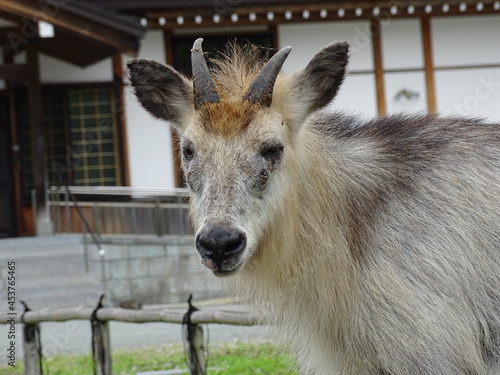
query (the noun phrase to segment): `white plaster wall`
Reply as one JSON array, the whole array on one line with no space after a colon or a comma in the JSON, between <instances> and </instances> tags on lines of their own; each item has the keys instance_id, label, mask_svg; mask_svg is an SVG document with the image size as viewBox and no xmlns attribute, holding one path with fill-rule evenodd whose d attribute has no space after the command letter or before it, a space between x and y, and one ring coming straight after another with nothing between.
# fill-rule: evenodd
<instances>
[{"instance_id":1,"label":"white plaster wall","mask_svg":"<svg viewBox=\"0 0 500 375\"><path fill-rule=\"evenodd\" d=\"M420 22L420 19L407 19L399 20L389 19L381 23L381 37L383 69L401 69L422 68L424 65L423 51Z\"/></svg>"},{"instance_id":2,"label":"white plaster wall","mask_svg":"<svg viewBox=\"0 0 500 375\"><path fill-rule=\"evenodd\" d=\"M292 51L284 65L283 70L289 72L303 68L309 62L311 58L325 46L336 41L348 41L350 45L350 58L347 72L363 72L373 70L372 45L370 35L370 25L368 21L347 21L334 23L333 22L278 25L279 47L292 46ZM375 85L373 74L366 73L364 74L348 75L331 107L336 110L347 112L356 112L366 116L372 116L376 114Z\"/></svg>"},{"instance_id":3,"label":"white plaster wall","mask_svg":"<svg viewBox=\"0 0 500 375\"><path fill-rule=\"evenodd\" d=\"M106 59L84 68L63 61L40 53L40 78L42 83L72 83L105 82L109 82L113 80L112 62L111 58Z\"/></svg>"},{"instance_id":4,"label":"white plaster wall","mask_svg":"<svg viewBox=\"0 0 500 375\"><path fill-rule=\"evenodd\" d=\"M500 109L498 105L500 101L500 67L475 67L464 69L453 69L439 70L440 67L448 67L474 65L500 65L500 15L488 15L486 16L475 16L436 18L431 20L434 64L436 68L435 75L436 96L438 111L442 114L462 115L479 117L494 121L500 121Z\"/></svg>"},{"instance_id":5,"label":"white plaster wall","mask_svg":"<svg viewBox=\"0 0 500 375\"><path fill-rule=\"evenodd\" d=\"M299 69L305 66L315 54L328 44L338 41L348 41L350 44L350 53L349 70L354 71L373 70L372 45L370 35L370 25L368 21L346 21L344 22L331 22L279 25L278 29L279 47L292 46L292 52L283 66L284 71L291 71Z\"/></svg>"},{"instance_id":6,"label":"white plaster wall","mask_svg":"<svg viewBox=\"0 0 500 375\"><path fill-rule=\"evenodd\" d=\"M135 187L174 187L173 162L170 129L167 123L155 119L140 106L130 86L125 88L125 101L127 124L127 137L129 157L129 168L131 185ZM165 60L163 37L161 31L149 31L142 42L138 57L161 61ZM123 55L124 64L132 57Z\"/></svg>"},{"instance_id":7,"label":"white plaster wall","mask_svg":"<svg viewBox=\"0 0 500 375\"><path fill-rule=\"evenodd\" d=\"M500 15L488 15L484 16L471 16L455 17L431 18L432 44L434 63L435 67L446 66L455 66L473 64L500 64Z\"/></svg>"},{"instance_id":8,"label":"white plaster wall","mask_svg":"<svg viewBox=\"0 0 500 375\"><path fill-rule=\"evenodd\" d=\"M336 97L330 105L329 107L333 110L349 114L356 114L366 118L374 117L377 113L376 94L375 79L374 74L353 74L346 77Z\"/></svg>"},{"instance_id":9,"label":"white plaster wall","mask_svg":"<svg viewBox=\"0 0 500 375\"><path fill-rule=\"evenodd\" d=\"M436 96L438 111L442 114L448 114L472 116L484 118L493 121L500 121L500 111L499 107L500 99L500 68L490 68L486 69L464 69L437 71L435 75Z\"/></svg>"}]
</instances>

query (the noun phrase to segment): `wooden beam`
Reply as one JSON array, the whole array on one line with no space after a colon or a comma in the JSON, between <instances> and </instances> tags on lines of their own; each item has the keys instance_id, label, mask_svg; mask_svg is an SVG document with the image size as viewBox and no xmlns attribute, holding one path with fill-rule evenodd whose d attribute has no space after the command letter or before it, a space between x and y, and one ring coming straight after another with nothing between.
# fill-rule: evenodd
<instances>
[{"instance_id":1,"label":"wooden beam","mask_svg":"<svg viewBox=\"0 0 500 375\"><path fill-rule=\"evenodd\" d=\"M183 187L183 175L179 157L180 148L179 144L179 140L177 134L172 127L170 131L171 136L172 156L173 169L174 179L174 186L178 188L179 187ZM168 30L164 30L163 34L164 44L165 62L168 64L173 65L174 58L173 57L172 32Z\"/></svg>"},{"instance_id":2,"label":"wooden beam","mask_svg":"<svg viewBox=\"0 0 500 375\"><path fill-rule=\"evenodd\" d=\"M181 7L159 10L152 9L145 11L144 15L148 21L148 27L155 29L174 29L208 27L240 26L259 25L275 25L279 24L336 21L369 20L373 18L375 7L383 19L394 19L415 18L428 16L439 17L474 15L499 14L492 1L485 2L481 11L476 8L477 1L444 2L412 0L400 2L374 1L331 2L327 3L314 2L298 4L264 4L257 6L248 6L240 5L236 7L229 6L218 9L213 6L197 7ZM176 23L177 16L182 16L184 21L181 25ZM234 13L238 16L238 22L233 22L230 16ZM291 12L292 17L287 20L284 16L284 12ZM272 20L267 19L267 12L273 12L274 16ZM255 21L248 18L251 12L256 15ZM201 23L195 23L195 16L201 16ZM219 15L218 22L214 22L213 18L215 14ZM466 4L466 9L459 9L461 3ZM159 23L159 18L165 18L165 23ZM303 13L307 9L308 17L304 18ZM326 10L326 14L321 15L320 12ZM428 5L433 6L429 10ZM447 8L442 7L446 4Z\"/></svg>"},{"instance_id":3,"label":"wooden beam","mask_svg":"<svg viewBox=\"0 0 500 375\"><path fill-rule=\"evenodd\" d=\"M28 79L28 68L27 64L18 64L6 63L1 65L0 66L0 79L11 80L24 80Z\"/></svg>"},{"instance_id":4,"label":"wooden beam","mask_svg":"<svg viewBox=\"0 0 500 375\"><path fill-rule=\"evenodd\" d=\"M132 323L159 322L165 322L181 324L185 321L185 312L171 309L151 310L133 310L121 308L109 307L103 307L97 311L97 318L101 321L116 321ZM213 323L231 325L240 325L249 326L266 324L258 313L222 310L196 310L191 315L191 324L204 324ZM88 307L80 307L72 307L36 310L26 312L23 316L23 321L27 324L32 324L44 322L60 322L72 320L83 320L88 321L92 316L95 309ZM9 315L10 311L0 310L0 324L5 324L9 322ZM23 311L17 311L18 315L23 314Z\"/></svg>"},{"instance_id":5,"label":"wooden beam","mask_svg":"<svg viewBox=\"0 0 500 375\"><path fill-rule=\"evenodd\" d=\"M12 151L12 171L14 191L14 196L17 226L16 226L18 234L23 234L25 230L23 223L21 211L22 194L21 183L21 165L20 150L18 138L17 123L17 116L15 104L15 99L12 88L12 84L6 79L6 88L9 93L8 95L9 103L9 110L10 128ZM14 64L14 59L12 55L7 55L3 49L3 58L4 64Z\"/></svg>"},{"instance_id":6,"label":"wooden beam","mask_svg":"<svg viewBox=\"0 0 500 375\"><path fill-rule=\"evenodd\" d=\"M131 183L130 178L130 171L129 156L127 136L127 126L125 108L125 102L123 78L124 74L121 54L114 54L112 58L113 72L113 79L116 85L117 96L115 100L114 111L115 109L119 130L121 157L121 169L123 178L122 182L124 186L130 186Z\"/></svg>"},{"instance_id":7,"label":"wooden beam","mask_svg":"<svg viewBox=\"0 0 500 375\"><path fill-rule=\"evenodd\" d=\"M371 35L373 50L374 71L375 75L376 89L377 107L377 111L379 116L385 116L386 114L385 90L384 83L384 75L383 68L382 49L381 34L380 19L371 19L370 23L371 25Z\"/></svg>"},{"instance_id":8,"label":"wooden beam","mask_svg":"<svg viewBox=\"0 0 500 375\"><path fill-rule=\"evenodd\" d=\"M84 37L75 33L64 31L57 27L55 37L41 39L39 45L39 51L43 53L81 67L85 67L95 63L105 58L115 54L117 50L100 42Z\"/></svg>"},{"instance_id":9,"label":"wooden beam","mask_svg":"<svg viewBox=\"0 0 500 375\"><path fill-rule=\"evenodd\" d=\"M35 202L36 212L33 213L36 220L36 234L52 234L52 232L46 198L47 182L46 157L46 150L44 132L42 95L39 68L39 56L36 44L31 43L27 47L26 52L28 68L28 90L29 112L30 130L32 150L33 176L33 180L35 192Z\"/></svg>"},{"instance_id":10,"label":"wooden beam","mask_svg":"<svg viewBox=\"0 0 500 375\"><path fill-rule=\"evenodd\" d=\"M10 45L12 42L12 38L16 35L22 35L23 31L21 27L16 26L14 27L10 27L0 28L0 45L4 46L5 45Z\"/></svg>"},{"instance_id":11,"label":"wooden beam","mask_svg":"<svg viewBox=\"0 0 500 375\"><path fill-rule=\"evenodd\" d=\"M424 63L426 86L427 101L428 113L436 113L437 110L435 93L434 70L433 62L432 47L431 30L430 21L429 17L421 17L421 28L423 45Z\"/></svg>"}]
</instances>

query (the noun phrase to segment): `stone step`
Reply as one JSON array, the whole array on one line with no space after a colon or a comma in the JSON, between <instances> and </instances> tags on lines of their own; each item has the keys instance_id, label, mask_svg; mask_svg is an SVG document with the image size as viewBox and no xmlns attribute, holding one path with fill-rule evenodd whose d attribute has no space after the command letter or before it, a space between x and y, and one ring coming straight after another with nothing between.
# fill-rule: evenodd
<instances>
[{"instance_id":1,"label":"stone step","mask_svg":"<svg viewBox=\"0 0 500 375\"><path fill-rule=\"evenodd\" d=\"M26 259L33 258L56 257L69 255L84 254L84 246L80 243L76 243L54 244L50 245L42 244L43 245L25 247L19 246L5 246L0 242L0 262L4 261Z\"/></svg>"},{"instance_id":2,"label":"stone step","mask_svg":"<svg viewBox=\"0 0 500 375\"><path fill-rule=\"evenodd\" d=\"M16 262L15 274L16 278L16 301L25 300L31 308L59 307L85 304L93 307L97 302L101 287L99 277L86 272L85 265L85 253L81 235L58 235L45 237L31 237L0 240L0 290L5 289L8 273L7 262L12 260ZM88 252L97 250L89 244Z\"/></svg>"},{"instance_id":3,"label":"stone step","mask_svg":"<svg viewBox=\"0 0 500 375\"><path fill-rule=\"evenodd\" d=\"M77 243L82 243L82 236L79 234L69 234L67 235L43 236L34 237L30 237L8 238L0 240L0 248L6 247L10 247L14 248L18 247L25 248L37 248L42 244L45 246L50 246L62 244Z\"/></svg>"},{"instance_id":4,"label":"stone step","mask_svg":"<svg viewBox=\"0 0 500 375\"><path fill-rule=\"evenodd\" d=\"M82 245L78 247L73 245L73 247L65 246L61 246L50 248L44 247L40 247L37 249L28 249L21 251L14 249L10 248L2 249L0 246L0 262L3 261L18 260L36 258L55 258L67 256L82 255L84 254L84 249Z\"/></svg>"},{"instance_id":5,"label":"stone step","mask_svg":"<svg viewBox=\"0 0 500 375\"><path fill-rule=\"evenodd\" d=\"M35 258L25 259L16 261L16 275L18 278L41 277L49 276L59 274L70 275L85 272L85 261L81 255L77 256L67 256L59 258L41 258L43 259ZM1 271L0 278L5 278L8 271L6 267L0 267Z\"/></svg>"},{"instance_id":6,"label":"stone step","mask_svg":"<svg viewBox=\"0 0 500 375\"><path fill-rule=\"evenodd\" d=\"M83 253L79 254L64 254L53 256L52 255L27 257L22 258L12 257L12 259L1 262L0 260L0 269L7 266L7 262L12 261L16 261L16 270L20 271L24 268L31 269L31 268L56 267L64 267L65 264L80 263L84 268L85 262L85 257Z\"/></svg>"}]
</instances>

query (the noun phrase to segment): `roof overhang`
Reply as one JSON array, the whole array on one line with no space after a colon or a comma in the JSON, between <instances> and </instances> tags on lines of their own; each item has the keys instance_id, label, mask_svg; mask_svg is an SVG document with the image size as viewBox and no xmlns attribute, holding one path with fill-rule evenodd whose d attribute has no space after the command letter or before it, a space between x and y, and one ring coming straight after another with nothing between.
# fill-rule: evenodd
<instances>
[{"instance_id":1,"label":"roof overhang","mask_svg":"<svg viewBox=\"0 0 500 375\"><path fill-rule=\"evenodd\" d=\"M132 0L86 0L90 3L98 4L104 7L126 13L140 15L146 19L149 27L156 29L172 29L225 26L243 26L264 24L269 25L304 22L356 20L378 18L383 20L397 18L429 16L433 17L465 15L500 14L500 0L402 0L398 1L386 0L317 0L313 1L295 0L240 0L236 1L218 0L144 0L140 1Z\"/></svg>"},{"instance_id":2,"label":"roof overhang","mask_svg":"<svg viewBox=\"0 0 500 375\"><path fill-rule=\"evenodd\" d=\"M89 4L73 0L55 1L47 0L43 1L27 0L0 0L0 17L7 19L19 26L0 29L0 41L5 53L15 54L23 50L28 43L36 43L40 52L83 67L92 64L117 53L125 53L132 56L136 56L141 40L147 29L139 23L139 20L118 15L108 10L104 10L94 4ZM54 26L54 36L50 38L40 38L38 31L38 21L43 21Z\"/></svg>"}]
</instances>

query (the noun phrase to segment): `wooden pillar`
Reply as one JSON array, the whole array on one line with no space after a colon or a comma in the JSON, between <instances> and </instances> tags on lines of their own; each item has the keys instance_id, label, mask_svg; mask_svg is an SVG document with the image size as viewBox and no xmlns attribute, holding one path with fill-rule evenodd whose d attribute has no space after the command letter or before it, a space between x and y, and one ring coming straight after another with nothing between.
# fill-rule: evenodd
<instances>
[{"instance_id":1,"label":"wooden pillar","mask_svg":"<svg viewBox=\"0 0 500 375\"><path fill-rule=\"evenodd\" d=\"M430 20L429 17L421 17L421 29L423 45L423 50L425 69L426 90L428 113L436 113L437 110L435 94L434 71L432 52L432 45Z\"/></svg>"},{"instance_id":2,"label":"wooden pillar","mask_svg":"<svg viewBox=\"0 0 500 375\"><path fill-rule=\"evenodd\" d=\"M24 358L24 364L25 370L24 375L43 375L42 360L42 356L41 341L39 324L25 324L23 330L23 334L24 338L23 342Z\"/></svg>"},{"instance_id":3,"label":"wooden pillar","mask_svg":"<svg viewBox=\"0 0 500 375\"><path fill-rule=\"evenodd\" d=\"M185 343L185 350L187 354L187 362L189 373L189 375L206 375L206 367L204 342L203 329L201 326L194 324L188 324L186 328L187 332L187 339Z\"/></svg>"},{"instance_id":4,"label":"wooden pillar","mask_svg":"<svg viewBox=\"0 0 500 375\"><path fill-rule=\"evenodd\" d=\"M380 19L371 19L371 34L373 50L374 71L375 75L376 87L377 111L379 116L385 116L386 114L385 89L384 85L382 51L381 32L380 23Z\"/></svg>"},{"instance_id":5,"label":"wooden pillar","mask_svg":"<svg viewBox=\"0 0 500 375\"><path fill-rule=\"evenodd\" d=\"M101 321L96 319L91 321L92 329L92 348L94 367L94 375L112 375L111 360L111 349L110 340L109 325L107 321Z\"/></svg>"},{"instance_id":6,"label":"wooden pillar","mask_svg":"<svg viewBox=\"0 0 500 375\"><path fill-rule=\"evenodd\" d=\"M21 200L22 202L21 193L21 162L20 149L18 140L16 111L14 95L11 93L9 96L9 109L10 127L12 152L12 170L14 193L14 201L16 216L16 226L17 234L21 234L25 232L21 212ZM4 64L14 64L14 59L12 54L7 54L4 48L2 52ZM5 79L5 84L8 91L12 92L11 83L6 77L1 77Z\"/></svg>"},{"instance_id":7,"label":"wooden pillar","mask_svg":"<svg viewBox=\"0 0 500 375\"><path fill-rule=\"evenodd\" d=\"M124 186L131 186L130 178L129 155L128 149L127 130L125 107L124 87L123 82L123 67L121 54L118 53L112 56L113 76L113 80L116 86L117 97L115 99L114 109L116 113L117 122L119 127L119 133L121 156L121 168L123 177L122 182Z\"/></svg>"},{"instance_id":8,"label":"wooden pillar","mask_svg":"<svg viewBox=\"0 0 500 375\"><path fill-rule=\"evenodd\" d=\"M49 215L46 196L46 191L48 187L46 163L46 152L44 132L43 113L42 95L39 70L39 55L36 41L32 41L26 46L26 51L28 67L28 89L29 111L30 130L32 150L33 178L35 193L35 202L36 212L34 212L36 231L36 235L45 235L52 234L53 230Z\"/></svg>"},{"instance_id":9,"label":"wooden pillar","mask_svg":"<svg viewBox=\"0 0 500 375\"><path fill-rule=\"evenodd\" d=\"M179 155L180 152L179 141L178 137L174 129L171 128L171 135L172 155L173 165L174 181L175 187L183 187L182 181L183 179L182 172ZM172 32L169 30L164 30L163 34L165 55L165 62L168 64L173 65L173 55L172 36Z\"/></svg>"}]
</instances>

